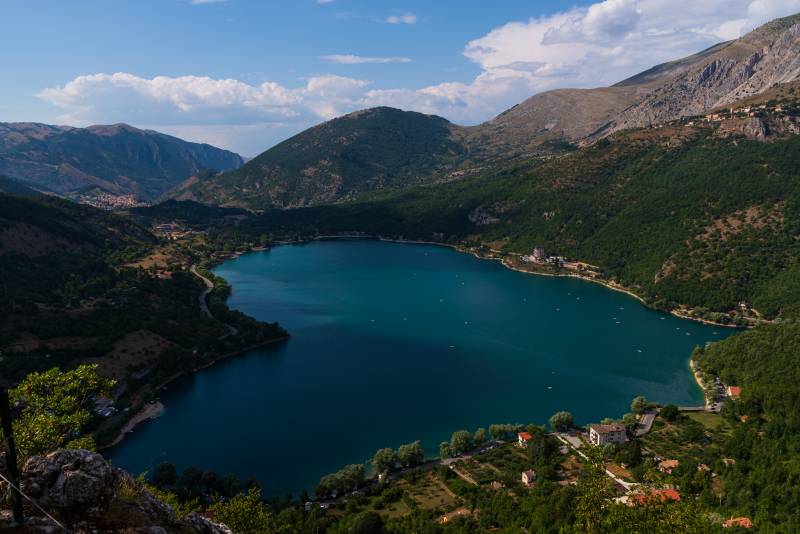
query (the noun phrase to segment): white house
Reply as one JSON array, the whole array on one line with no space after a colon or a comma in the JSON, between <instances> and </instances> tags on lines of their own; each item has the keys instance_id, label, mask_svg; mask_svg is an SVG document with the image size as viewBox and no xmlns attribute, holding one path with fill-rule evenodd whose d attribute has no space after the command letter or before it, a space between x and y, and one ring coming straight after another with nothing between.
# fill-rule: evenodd
<instances>
[{"instance_id":1,"label":"white house","mask_svg":"<svg viewBox=\"0 0 800 534\"><path fill-rule=\"evenodd\" d=\"M533 484L536 478L536 473L532 470L528 470L523 472L522 471L521 480L524 485L529 486Z\"/></svg>"},{"instance_id":2,"label":"white house","mask_svg":"<svg viewBox=\"0 0 800 534\"><path fill-rule=\"evenodd\" d=\"M610 443L623 443L627 441L626 429L624 425L615 423L616 424L598 424L590 425L589 441L596 446L601 446Z\"/></svg>"}]
</instances>

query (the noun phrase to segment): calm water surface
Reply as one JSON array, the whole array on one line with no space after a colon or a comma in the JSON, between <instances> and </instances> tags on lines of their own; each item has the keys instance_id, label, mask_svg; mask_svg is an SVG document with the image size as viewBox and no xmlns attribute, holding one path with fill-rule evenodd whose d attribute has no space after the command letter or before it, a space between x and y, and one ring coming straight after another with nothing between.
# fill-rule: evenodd
<instances>
[{"instance_id":1,"label":"calm water surface","mask_svg":"<svg viewBox=\"0 0 800 534\"><path fill-rule=\"evenodd\" d=\"M346 464L366 461L376 449L420 439L432 454L454 429L473 429L497 422L545 422L554 411L569 410L580 424L623 415L636 394L666 403L699 404L703 398L687 367L692 347L729 335L729 330L706 326L649 310L629 296L574 279L530 276L442 247L363 241L332 241L280 247L230 260L214 270L234 288L229 305L262 320L279 322L294 335L289 343L235 358L172 384L161 397L168 409L161 418L138 429L109 454L116 464L137 473L160 461L258 477L267 495L312 490L321 476Z\"/></svg>"}]
</instances>

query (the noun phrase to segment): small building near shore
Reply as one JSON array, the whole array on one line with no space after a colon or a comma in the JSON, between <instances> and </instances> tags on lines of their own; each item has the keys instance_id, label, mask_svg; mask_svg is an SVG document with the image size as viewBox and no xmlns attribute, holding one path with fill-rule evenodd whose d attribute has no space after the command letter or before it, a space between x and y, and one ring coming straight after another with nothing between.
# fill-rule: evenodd
<instances>
[{"instance_id":1,"label":"small building near shore","mask_svg":"<svg viewBox=\"0 0 800 534\"><path fill-rule=\"evenodd\" d=\"M536 476L535 471L531 470L527 470L522 472L521 476L521 480L523 484L527 486L531 486L535 482Z\"/></svg>"},{"instance_id":2,"label":"small building near shore","mask_svg":"<svg viewBox=\"0 0 800 534\"><path fill-rule=\"evenodd\" d=\"M741 388L738 386L729 386L725 389L727 394L731 399L736 400L741 396Z\"/></svg>"},{"instance_id":3,"label":"small building near shore","mask_svg":"<svg viewBox=\"0 0 800 534\"><path fill-rule=\"evenodd\" d=\"M533 439L533 436L528 432L519 432L518 435L518 446L521 447L527 447L528 443Z\"/></svg>"},{"instance_id":4,"label":"small building near shore","mask_svg":"<svg viewBox=\"0 0 800 534\"><path fill-rule=\"evenodd\" d=\"M533 251L533 252L532 256L535 261L541 262L545 261L547 257L546 258L545 250L543 246L536 246Z\"/></svg>"},{"instance_id":5,"label":"small building near shore","mask_svg":"<svg viewBox=\"0 0 800 534\"><path fill-rule=\"evenodd\" d=\"M610 443L617 444L627 442L627 436L625 426L621 424L615 423L613 424L596 424L590 425L589 439L592 444L596 446L601 446Z\"/></svg>"}]
</instances>

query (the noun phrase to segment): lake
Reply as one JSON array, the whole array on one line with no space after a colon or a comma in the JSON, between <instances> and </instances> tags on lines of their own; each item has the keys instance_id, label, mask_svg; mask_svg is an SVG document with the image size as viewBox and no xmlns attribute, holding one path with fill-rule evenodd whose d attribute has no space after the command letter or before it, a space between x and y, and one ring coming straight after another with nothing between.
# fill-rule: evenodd
<instances>
[{"instance_id":1,"label":"lake","mask_svg":"<svg viewBox=\"0 0 800 534\"><path fill-rule=\"evenodd\" d=\"M279 247L229 260L214 270L232 285L231 306L264 321L279 321L294 337L287 343L234 358L174 383L161 395L167 410L161 418L139 427L108 455L116 465L138 473L162 461L258 478L267 496L314 489L320 477L347 464L367 461L378 448L420 440L432 455L453 431L510 422L543 424L555 411L570 410L580 425L625 414L636 394L664 403L701 404L702 394L690 375L687 361L694 346L727 336L732 331L681 319L648 309L631 297L582 280L526 275L445 247L366 241L323 241Z\"/></svg>"}]
</instances>

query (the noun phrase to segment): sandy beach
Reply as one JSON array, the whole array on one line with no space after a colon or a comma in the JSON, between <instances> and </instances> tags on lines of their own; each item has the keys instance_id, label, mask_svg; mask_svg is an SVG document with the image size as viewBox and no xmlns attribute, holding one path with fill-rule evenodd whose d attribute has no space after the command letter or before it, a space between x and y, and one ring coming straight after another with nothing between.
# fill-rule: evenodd
<instances>
[{"instance_id":1,"label":"sandy beach","mask_svg":"<svg viewBox=\"0 0 800 534\"><path fill-rule=\"evenodd\" d=\"M144 422L157 417L162 414L165 408L161 402L156 400L146 404L130 419L126 423L120 430L115 439L110 443L101 448L109 448L114 446L121 442L127 434L131 432L135 427Z\"/></svg>"}]
</instances>

